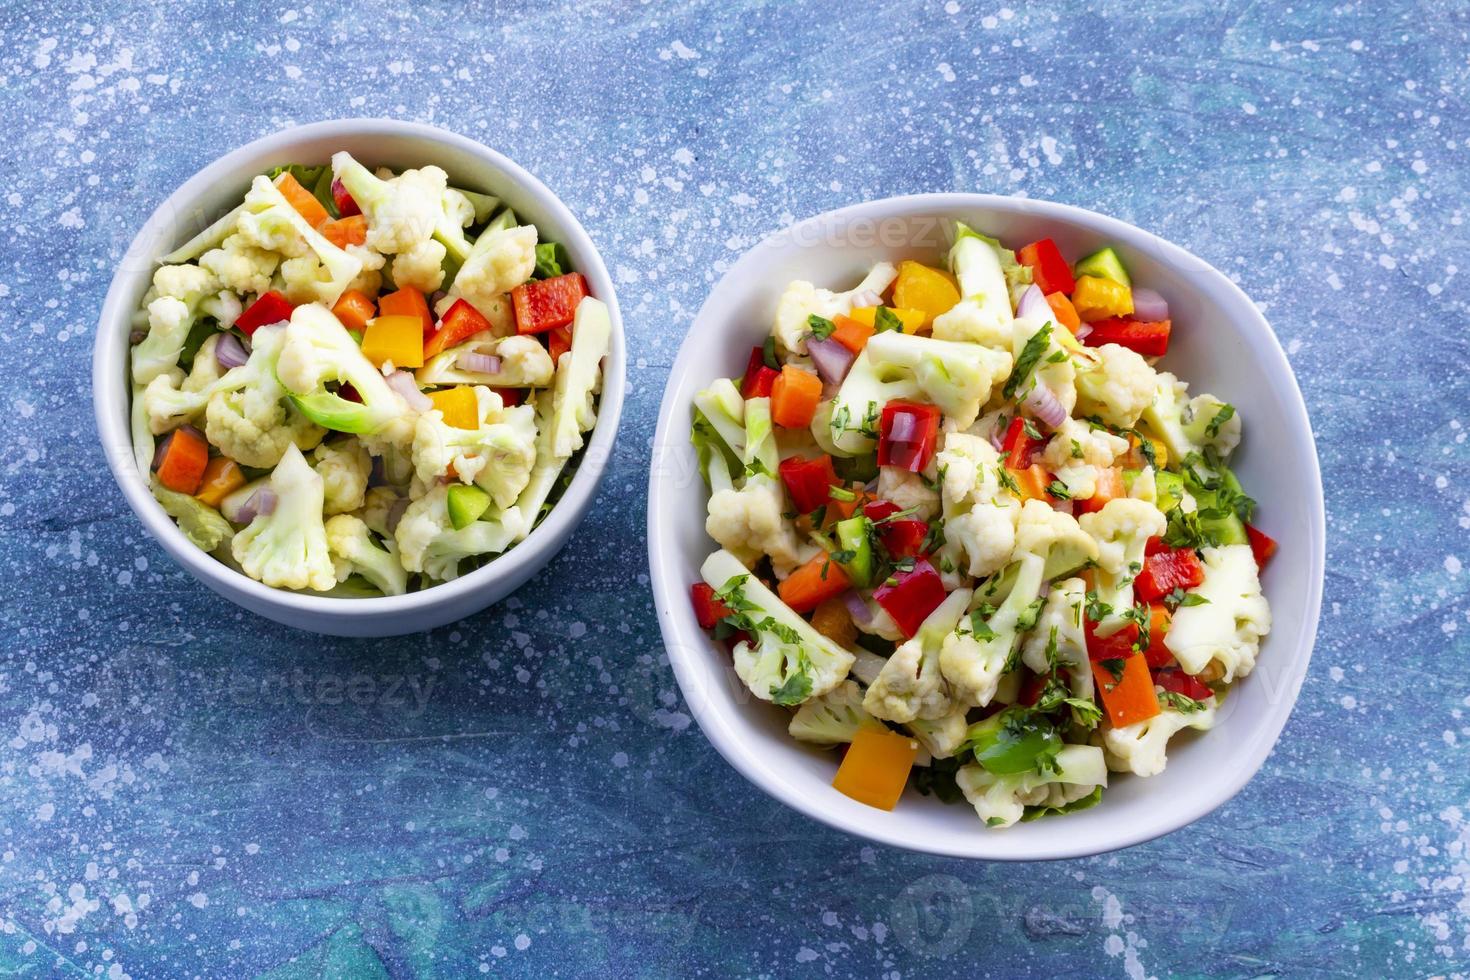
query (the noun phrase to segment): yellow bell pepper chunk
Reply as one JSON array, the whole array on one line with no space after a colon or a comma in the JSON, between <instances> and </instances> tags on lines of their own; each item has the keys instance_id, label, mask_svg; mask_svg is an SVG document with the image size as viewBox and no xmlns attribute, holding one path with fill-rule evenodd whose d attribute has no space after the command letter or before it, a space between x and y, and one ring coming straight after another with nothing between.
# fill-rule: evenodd
<instances>
[{"instance_id":1,"label":"yellow bell pepper chunk","mask_svg":"<svg viewBox=\"0 0 1470 980\"><path fill-rule=\"evenodd\" d=\"M362 352L371 362L380 367L389 360L397 368L418 368L424 365L423 321L417 316L397 315L387 315L368 320L361 346Z\"/></svg>"},{"instance_id":2,"label":"yellow bell pepper chunk","mask_svg":"<svg viewBox=\"0 0 1470 980\"><path fill-rule=\"evenodd\" d=\"M902 332L906 334L916 334L928 320L924 311L915 309L889 307L890 312L897 316L902 326ZM867 326L876 329L876 318L879 307L855 307L847 314L850 318Z\"/></svg>"},{"instance_id":3,"label":"yellow bell pepper chunk","mask_svg":"<svg viewBox=\"0 0 1470 980\"><path fill-rule=\"evenodd\" d=\"M455 428L473 430L479 428L478 402L472 387L463 385L431 392L428 396L436 409L442 412L445 424Z\"/></svg>"},{"instance_id":4,"label":"yellow bell pepper chunk","mask_svg":"<svg viewBox=\"0 0 1470 980\"><path fill-rule=\"evenodd\" d=\"M1071 300L1081 319L1087 321L1130 315L1134 309L1130 286L1095 276L1082 276L1077 279Z\"/></svg>"},{"instance_id":5,"label":"yellow bell pepper chunk","mask_svg":"<svg viewBox=\"0 0 1470 980\"><path fill-rule=\"evenodd\" d=\"M1150 435L1144 435L1140 433L1129 433L1128 438L1129 448L1128 455L1129 467L1133 469L1141 469L1148 464L1147 459L1140 447L1141 443L1140 435L1151 444L1157 472L1167 468L1169 458L1166 446L1162 441Z\"/></svg>"},{"instance_id":6,"label":"yellow bell pepper chunk","mask_svg":"<svg viewBox=\"0 0 1470 980\"><path fill-rule=\"evenodd\" d=\"M833 780L834 788L858 802L884 810L892 810L903 792L918 749L916 741L880 727L864 727L857 732Z\"/></svg>"},{"instance_id":7,"label":"yellow bell pepper chunk","mask_svg":"<svg viewBox=\"0 0 1470 980\"><path fill-rule=\"evenodd\" d=\"M945 271L923 265L915 261L905 260L900 265L893 291L893 299L896 307L917 310L925 315L923 326L929 325L935 317L946 312L957 304L961 297L954 279Z\"/></svg>"}]
</instances>

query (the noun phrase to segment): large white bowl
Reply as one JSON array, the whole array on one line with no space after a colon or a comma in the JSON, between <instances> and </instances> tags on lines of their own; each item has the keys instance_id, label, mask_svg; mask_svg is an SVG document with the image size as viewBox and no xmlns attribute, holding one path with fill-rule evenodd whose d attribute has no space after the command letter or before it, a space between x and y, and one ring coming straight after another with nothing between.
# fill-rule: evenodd
<instances>
[{"instance_id":1,"label":"large white bowl","mask_svg":"<svg viewBox=\"0 0 1470 980\"><path fill-rule=\"evenodd\" d=\"M720 281L698 314L673 368L661 407L651 476L648 518L652 581L661 631L686 702L711 742L738 771L775 798L831 826L895 846L955 856L1017 861L1076 857L1126 847L1178 829L1217 808L1245 785L1265 760L1287 720L1307 668L1318 620L1324 561L1324 512L1319 470L1307 412L1286 358L1270 327L1245 294L1206 262L1146 231L1087 210L1053 203L975 194L935 194L874 201L811 218L765 241L743 256ZM1258 523L1281 544L1263 579L1275 621L1252 675L1233 686L1214 731L1173 741L1166 771L1153 778L1115 776L1100 805L1086 811L990 831L964 803L947 805L909 790L892 813L861 805L831 788L837 755L794 742L786 733L787 712L755 699L734 676L727 652L698 629L688 596L703 560L716 547L704 532L706 493L688 437L692 396L714 378L738 375L768 330L780 292L794 278L845 290L877 260L912 257L936 263L948 248L954 218L1014 246L1050 235L1067 256L1078 257L1106 244L1116 247L1137 282L1159 290L1168 300L1176 328L1164 368L1238 406L1245 423L1245 441L1234 462L1248 492L1259 500Z\"/></svg>"},{"instance_id":2,"label":"large white bowl","mask_svg":"<svg viewBox=\"0 0 1470 980\"><path fill-rule=\"evenodd\" d=\"M101 313L94 353L93 380L97 426L110 467L130 506L163 548L205 585L247 609L296 628L344 636L385 636L427 630L462 618L508 595L538 571L564 545L590 505L611 454L624 394L625 351L622 324L611 278L593 242L567 207L540 181L506 157L467 138L427 125L387 120L356 119L316 123L281 131L228 153L196 174L160 205L131 244L113 280ZM608 305L613 329L610 352L604 363L599 416L570 485L543 522L520 544L463 578L399 597L333 598L269 588L229 568L190 544L160 507L134 465L128 419L128 322L147 288L158 259L241 201L252 176L286 163L320 164L345 149L370 166L410 167L435 164L447 171L453 184L498 195L522 220L535 224L542 238L563 243L575 269L583 273L593 294Z\"/></svg>"}]
</instances>

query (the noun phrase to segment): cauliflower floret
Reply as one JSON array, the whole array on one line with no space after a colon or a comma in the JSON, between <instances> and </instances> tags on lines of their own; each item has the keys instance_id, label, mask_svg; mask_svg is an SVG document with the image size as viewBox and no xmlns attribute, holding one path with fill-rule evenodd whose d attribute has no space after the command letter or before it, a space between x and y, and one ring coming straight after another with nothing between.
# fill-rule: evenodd
<instances>
[{"instance_id":1,"label":"cauliflower floret","mask_svg":"<svg viewBox=\"0 0 1470 980\"><path fill-rule=\"evenodd\" d=\"M1237 446L1241 437L1241 420L1234 407L1207 393L1187 399L1188 385L1167 372L1157 374L1157 390L1143 417L1167 448L1170 459L1183 460L1192 453L1202 452L1206 447L1213 448L1222 459L1227 459Z\"/></svg>"},{"instance_id":2,"label":"cauliflower floret","mask_svg":"<svg viewBox=\"0 0 1470 980\"><path fill-rule=\"evenodd\" d=\"M446 350L432 357L416 373L417 382L423 387L457 384L484 385L499 387L542 387L551 383L555 368L547 349L532 336L511 336L489 339L482 334L460 345ZM492 355L500 358L500 369L494 374L466 370L458 365L459 358L466 353Z\"/></svg>"},{"instance_id":3,"label":"cauliflower floret","mask_svg":"<svg viewBox=\"0 0 1470 980\"><path fill-rule=\"evenodd\" d=\"M373 174L343 150L332 156L333 177L341 181L361 209L368 224L366 246L382 254L401 254L414 249L434 234L443 215L445 193L447 189L447 173L437 166L406 170L396 177L383 178Z\"/></svg>"},{"instance_id":4,"label":"cauliflower floret","mask_svg":"<svg viewBox=\"0 0 1470 980\"><path fill-rule=\"evenodd\" d=\"M165 265L156 270L153 277L153 286L159 296L177 298L189 303L195 302L204 295L218 289L218 282L208 270L195 265Z\"/></svg>"},{"instance_id":5,"label":"cauliflower floret","mask_svg":"<svg viewBox=\"0 0 1470 980\"><path fill-rule=\"evenodd\" d=\"M294 302L320 302L330 308L361 270L361 262L326 239L308 224L269 179L262 175L254 178L238 220L238 234L243 244L278 253L287 258L280 270L288 297Z\"/></svg>"},{"instance_id":6,"label":"cauliflower floret","mask_svg":"<svg viewBox=\"0 0 1470 980\"><path fill-rule=\"evenodd\" d=\"M1128 441L1102 429L1095 429L1087 423L1068 418L1047 444L1043 458L1044 465L1064 484L1073 499L1087 499L1095 494L1098 469L1112 466L1117 457L1128 451Z\"/></svg>"},{"instance_id":7,"label":"cauliflower floret","mask_svg":"<svg viewBox=\"0 0 1470 980\"><path fill-rule=\"evenodd\" d=\"M364 503L355 515L365 523L374 533L386 538L391 538L390 516L402 498L395 488L387 486L377 486L368 489L364 496Z\"/></svg>"},{"instance_id":8,"label":"cauliflower floret","mask_svg":"<svg viewBox=\"0 0 1470 980\"><path fill-rule=\"evenodd\" d=\"M299 306L292 312L276 365L276 375L302 413L325 427L346 432L379 435L390 441L412 440L412 414L402 396L389 386L380 370L368 360L341 322L325 307L316 303ZM361 401L350 401L325 386L332 381L350 384Z\"/></svg>"},{"instance_id":9,"label":"cauliflower floret","mask_svg":"<svg viewBox=\"0 0 1470 980\"><path fill-rule=\"evenodd\" d=\"M861 282L851 290L841 293L835 293L803 280L796 280L789 283L779 300L774 320L773 333L778 344L787 353L804 356L807 352L806 340L811 331L809 317L814 314L829 319L837 315L848 313L853 307L855 299L866 294L882 294L897 277L897 269L890 263L882 262L875 265Z\"/></svg>"},{"instance_id":10,"label":"cauliflower floret","mask_svg":"<svg viewBox=\"0 0 1470 980\"><path fill-rule=\"evenodd\" d=\"M494 324L506 322L509 309L504 295L530 278L535 268L535 247L537 243L537 229L533 226L513 226L507 228L485 231L475 243L449 288L446 296L436 308L443 313L457 298L463 298Z\"/></svg>"},{"instance_id":11,"label":"cauliflower floret","mask_svg":"<svg viewBox=\"0 0 1470 980\"><path fill-rule=\"evenodd\" d=\"M853 680L846 680L831 691L806 701L795 712L788 725L788 734L799 740L822 745L833 745L850 742L860 728L882 726L863 708L863 689Z\"/></svg>"},{"instance_id":12,"label":"cauliflower floret","mask_svg":"<svg viewBox=\"0 0 1470 980\"><path fill-rule=\"evenodd\" d=\"M962 704L955 707L949 714L933 719L915 719L906 725L907 730L916 737L934 759L952 758L965 742L968 730L968 706Z\"/></svg>"},{"instance_id":13,"label":"cauliflower floret","mask_svg":"<svg viewBox=\"0 0 1470 980\"><path fill-rule=\"evenodd\" d=\"M1115 343L1088 349L1089 357L1082 354L1075 355L1079 368L1076 378L1076 414L1083 416L1096 415L1106 423L1122 428L1132 428L1154 399L1156 380L1155 371L1142 356Z\"/></svg>"},{"instance_id":14,"label":"cauliflower floret","mask_svg":"<svg viewBox=\"0 0 1470 980\"><path fill-rule=\"evenodd\" d=\"M347 514L337 514L325 522L325 530L328 547L333 559L338 581L344 581L353 573L360 574L386 595L401 595L407 590L407 573L398 558L396 544L391 538L380 548L371 537L368 525L358 518Z\"/></svg>"},{"instance_id":15,"label":"cauliflower floret","mask_svg":"<svg viewBox=\"0 0 1470 980\"><path fill-rule=\"evenodd\" d=\"M243 465L262 468L276 466L290 445L306 451L317 445L325 435L325 430L300 414L286 399L286 392L277 377L275 368L286 337L286 328L272 326L257 330L253 336L254 346L247 364L229 372L211 387L206 410L206 437L223 453ZM227 386L224 381L248 373L248 383Z\"/></svg>"},{"instance_id":16,"label":"cauliflower floret","mask_svg":"<svg viewBox=\"0 0 1470 980\"><path fill-rule=\"evenodd\" d=\"M361 270L346 288L361 292L371 297L376 297L381 291L383 278L382 271L387 261L385 257L363 245L348 244L345 250L362 263Z\"/></svg>"},{"instance_id":17,"label":"cauliflower floret","mask_svg":"<svg viewBox=\"0 0 1470 980\"><path fill-rule=\"evenodd\" d=\"M534 409L527 404L496 412L496 418L473 430L457 428L444 423L442 411L434 410L419 414L415 426L412 453L416 474L421 481L429 483L447 474L452 465L459 482L476 484L490 494L496 507L510 507L528 483L536 460Z\"/></svg>"},{"instance_id":18,"label":"cauliflower floret","mask_svg":"<svg viewBox=\"0 0 1470 980\"><path fill-rule=\"evenodd\" d=\"M322 513L324 483L296 447L290 446L271 474L270 485L277 498L276 508L270 513L256 516L247 527L235 534L231 546L233 558L250 577L275 588L330 590L338 581L328 548Z\"/></svg>"},{"instance_id":19,"label":"cauliflower floret","mask_svg":"<svg viewBox=\"0 0 1470 980\"><path fill-rule=\"evenodd\" d=\"M193 265L165 265L155 272L149 300L146 305L147 336L133 348L130 355L134 384L146 385L177 366L181 351L206 296L218 288L218 283L210 272Z\"/></svg>"},{"instance_id":20,"label":"cauliflower floret","mask_svg":"<svg viewBox=\"0 0 1470 980\"><path fill-rule=\"evenodd\" d=\"M972 593L967 589L958 589L950 594L924 621L915 635L897 647L867 691L863 705L872 716L896 722L909 722L918 718L937 719L951 714L954 709L947 684L940 669L941 648L945 637L955 629L966 612Z\"/></svg>"},{"instance_id":21,"label":"cauliflower floret","mask_svg":"<svg viewBox=\"0 0 1470 980\"><path fill-rule=\"evenodd\" d=\"M243 305L239 297L233 292L227 289L203 299L200 304L201 311L217 320L222 331L232 328L243 311Z\"/></svg>"},{"instance_id":22,"label":"cauliflower floret","mask_svg":"<svg viewBox=\"0 0 1470 980\"><path fill-rule=\"evenodd\" d=\"M1044 394L1032 394L1038 385L1046 389L1066 413L1071 414L1076 406L1076 368L1069 348L1063 345L1063 340L1072 341L1071 333L1052 322L1028 318L1016 318L1012 323L1011 351L1019 364L1023 350L1034 342L1040 344L1036 338L1044 336L1044 343L1029 375L1015 393L1015 397L1022 400L1021 408L1028 414L1040 419L1040 414L1033 407L1032 398L1044 398Z\"/></svg>"},{"instance_id":23,"label":"cauliflower floret","mask_svg":"<svg viewBox=\"0 0 1470 980\"><path fill-rule=\"evenodd\" d=\"M1047 789L1053 784L1064 783L1085 788L1089 793L1094 787L1107 785L1107 770L1102 749L1089 745L1066 745L1057 752L1054 765L1044 772L1030 771L1014 774L998 775L990 772L980 765L966 765L956 773L956 782L981 819L990 827L1008 827L1023 818L1026 805L1042 805L1051 797Z\"/></svg>"},{"instance_id":24,"label":"cauliflower floret","mask_svg":"<svg viewBox=\"0 0 1470 980\"><path fill-rule=\"evenodd\" d=\"M1045 675L1058 668L1065 670L1071 697L1091 701L1094 694L1093 677L1087 652L1083 621L1087 587L1083 579L1074 577L1055 583L1042 609L1035 628L1023 641L1022 662L1037 675Z\"/></svg>"},{"instance_id":25,"label":"cauliflower floret","mask_svg":"<svg viewBox=\"0 0 1470 980\"><path fill-rule=\"evenodd\" d=\"M785 577L813 551L802 544L791 524L784 518L785 502L780 486L768 478L751 476L742 489L721 489L709 498L706 528L708 535L748 565L754 564L761 555L768 555L778 576Z\"/></svg>"},{"instance_id":26,"label":"cauliflower floret","mask_svg":"<svg viewBox=\"0 0 1470 980\"><path fill-rule=\"evenodd\" d=\"M1134 606L1133 582L1143 565L1148 538L1164 535L1167 521L1163 513L1147 502L1130 498L1118 498L1109 501L1101 510L1083 515L1077 523L1097 544L1095 584L1098 600L1112 612L1103 619L1102 635L1109 635L1124 624L1120 617Z\"/></svg>"},{"instance_id":27,"label":"cauliflower floret","mask_svg":"<svg viewBox=\"0 0 1470 980\"><path fill-rule=\"evenodd\" d=\"M1002 568L1010 559L1015 543L1015 531L1021 508L1019 501L1001 488L997 474L1000 458L998 452L984 439L957 431L946 434L944 448L936 457L940 473L946 547L951 545L963 552L970 576L986 576Z\"/></svg>"},{"instance_id":28,"label":"cauliflower floret","mask_svg":"<svg viewBox=\"0 0 1470 980\"><path fill-rule=\"evenodd\" d=\"M928 486L922 475L899 467L886 466L880 468L878 480L877 495L881 498L888 500L904 510L913 510L913 518L930 522L941 510L940 494Z\"/></svg>"},{"instance_id":29,"label":"cauliflower floret","mask_svg":"<svg viewBox=\"0 0 1470 980\"><path fill-rule=\"evenodd\" d=\"M457 579L459 562L467 557L503 551L515 541L522 528L522 517L519 509L511 508L499 513L488 513L459 531L453 528L447 509L448 485L437 485L409 503L395 530L394 536L403 566L409 571L425 573L438 580Z\"/></svg>"},{"instance_id":30,"label":"cauliflower floret","mask_svg":"<svg viewBox=\"0 0 1470 980\"><path fill-rule=\"evenodd\" d=\"M356 439L351 437L318 445L313 454L314 467L324 482L324 513L328 515L344 514L362 508L371 468L371 457Z\"/></svg>"},{"instance_id":31,"label":"cauliflower floret","mask_svg":"<svg viewBox=\"0 0 1470 980\"><path fill-rule=\"evenodd\" d=\"M279 256L270 251L251 245L240 234L233 234L223 240L220 247L205 252L199 259L200 266L212 272L222 286L239 294L261 294L271 289L271 281L279 262Z\"/></svg>"},{"instance_id":32,"label":"cauliflower floret","mask_svg":"<svg viewBox=\"0 0 1470 980\"><path fill-rule=\"evenodd\" d=\"M431 238L420 242L409 249L396 254L392 262L391 275L397 287L412 286L428 294L439 289L444 277L442 264L446 254L445 246Z\"/></svg>"},{"instance_id":33,"label":"cauliflower floret","mask_svg":"<svg viewBox=\"0 0 1470 980\"><path fill-rule=\"evenodd\" d=\"M222 334L214 334L207 338L197 351L188 375L182 382L181 391L196 393L206 389L220 380L223 374L217 359L216 350Z\"/></svg>"},{"instance_id":34,"label":"cauliflower floret","mask_svg":"<svg viewBox=\"0 0 1470 980\"><path fill-rule=\"evenodd\" d=\"M611 325L607 304L591 297L584 297L576 308L570 351L559 359L553 391L553 425L551 435L551 448L554 455L567 458L583 446L583 434L593 428L597 420L595 396L601 389L601 363L610 350Z\"/></svg>"},{"instance_id":35,"label":"cauliflower floret","mask_svg":"<svg viewBox=\"0 0 1470 980\"><path fill-rule=\"evenodd\" d=\"M1262 593L1253 553L1247 544L1203 549L1204 581L1191 592L1207 600L1204 604L1179 606L1163 642L1187 673L1200 676L1213 662L1219 665L1222 681L1227 683L1251 673L1258 655L1261 638L1269 633L1272 623L1270 607Z\"/></svg>"},{"instance_id":36,"label":"cauliflower floret","mask_svg":"<svg viewBox=\"0 0 1470 980\"><path fill-rule=\"evenodd\" d=\"M1148 719L1123 727L1106 729L1103 733L1103 748L1109 769L1145 777L1159 774L1166 766L1166 744L1172 736L1186 727L1201 730L1210 730L1216 721L1216 700L1212 697L1199 703L1199 708L1184 712L1172 708L1164 710Z\"/></svg>"},{"instance_id":37,"label":"cauliflower floret","mask_svg":"<svg viewBox=\"0 0 1470 980\"><path fill-rule=\"evenodd\" d=\"M932 326L932 336L938 339L970 342L991 348L1009 351L1012 343L1012 318L1008 313L1003 319L992 309L972 299L965 299L946 312L934 318Z\"/></svg>"}]
</instances>

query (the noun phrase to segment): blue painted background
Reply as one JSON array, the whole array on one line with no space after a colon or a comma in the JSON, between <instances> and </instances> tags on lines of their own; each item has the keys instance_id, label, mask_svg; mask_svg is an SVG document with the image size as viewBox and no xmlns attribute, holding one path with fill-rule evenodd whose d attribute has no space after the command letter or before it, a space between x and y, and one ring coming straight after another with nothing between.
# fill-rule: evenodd
<instances>
[{"instance_id":1,"label":"blue painted background","mask_svg":"<svg viewBox=\"0 0 1470 980\"><path fill-rule=\"evenodd\" d=\"M120 976L885 974L889 976L1431 974L1470 970L1470 783L1466 774L1470 472L1467 320L1470 9L1463 3L1074 2L1051 8L969 1L862 5L529 3L494 11L378 2L354 13L280 5L0 6L0 109L7 124L0 193L0 467L0 974ZM984 866L900 853L840 836L765 799L718 758L682 709L654 622L642 548L646 458L666 372L691 317L719 273L754 239L796 218L870 197L942 189L1028 194L1108 211L1180 243L1234 276L1269 316L1291 356L1316 423L1328 497L1329 568L1320 642L1296 711L1267 767L1229 806L1172 837L1108 857L1038 866ZM221 151L298 121L376 114L433 122L480 139L529 166L578 212L614 269L630 333L630 395L618 451L597 508L563 556L503 606L435 634L382 642L324 641L238 613L186 577L142 531L102 467L86 388L95 318L121 248L162 196Z\"/></svg>"}]
</instances>

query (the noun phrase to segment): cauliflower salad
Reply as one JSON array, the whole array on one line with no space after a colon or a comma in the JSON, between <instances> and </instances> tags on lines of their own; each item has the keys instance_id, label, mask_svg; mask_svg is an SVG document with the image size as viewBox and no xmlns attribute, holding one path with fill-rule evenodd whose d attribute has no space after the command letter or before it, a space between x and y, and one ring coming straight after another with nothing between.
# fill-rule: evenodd
<instances>
[{"instance_id":1,"label":"cauliflower salad","mask_svg":"<svg viewBox=\"0 0 1470 980\"><path fill-rule=\"evenodd\" d=\"M692 436L710 491L706 532L718 543L691 589L695 616L731 652L734 671L756 698L790 709L790 736L843 751L832 785L857 801L892 810L907 785L948 802L967 801L990 828L1099 803L1110 772L1149 777L1165 769L1167 742L1183 729L1209 730L1229 684L1251 672L1272 618L1258 578L1276 543L1251 525L1254 506L1228 465L1241 437L1241 419L1232 406L1159 368L1172 328L1165 297L1133 284L1119 255L1107 247L1070 265L1050 238L1014 251L960 224L943 269L912 261L879 264L846 292L793 281L781 296L766 342L752 350L742 378L718 380L694 398Z\"/></svg>"},{"instance_id":2,"label":"cauliflower salad","mask_svg":"<svg viewBox=\"0 0 1470 980\"><path fill-rule=\"evenodd\" d=\"M569 266L566 252L489 195L453 187L440 167L375 172L341 151L322 167L288 166L254 178L241 204L162 260L133 323L131 425L137 465L159 502L193 544L266 586L343 596L397 595L455 578L525 538L553 503L596 420L602 361L612 340L608 309Z\"/></svg>"}]
</instances>

